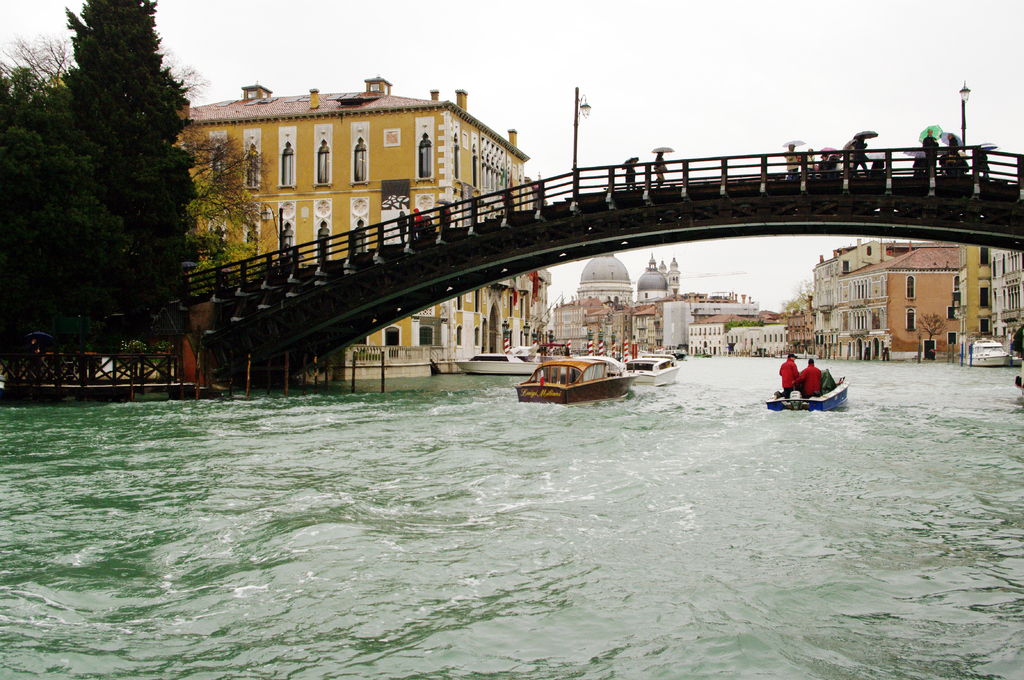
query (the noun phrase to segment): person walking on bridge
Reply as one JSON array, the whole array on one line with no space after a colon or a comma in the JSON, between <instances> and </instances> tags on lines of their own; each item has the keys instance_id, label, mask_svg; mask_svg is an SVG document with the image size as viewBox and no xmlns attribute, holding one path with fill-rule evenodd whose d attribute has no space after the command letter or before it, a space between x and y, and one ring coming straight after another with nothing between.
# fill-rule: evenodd
<instances>
[{"instance_id":1,"label":"person walking on bridge","mask_svg":"<svg viewBox=\"0 0 1024 680\"><path fill-rule=\"evenodd\" d=\"M795 354L790 353L786 360L780 368L779 373L782 379L782 388L781 396L788 399L794 388L795 381L798 379L800 373L795 361Z\"/></svg>"}]
</instances>

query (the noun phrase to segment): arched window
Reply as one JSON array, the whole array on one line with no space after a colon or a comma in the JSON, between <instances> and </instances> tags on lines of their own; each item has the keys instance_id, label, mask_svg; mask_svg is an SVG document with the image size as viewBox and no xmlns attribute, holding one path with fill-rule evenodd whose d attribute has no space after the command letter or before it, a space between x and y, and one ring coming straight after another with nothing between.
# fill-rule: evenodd
<instances>
[{"instance_id":1,"label":"arched window","mask_svg":"<svg viewBox=\"0 0 1024 680\"><path fill-rule=\"evenodd\" d=\"M281 182L282 186L293 186L295 181L295 161L294 152L290 142L286 142L285 146L282 152L281 159Z\"/></svg>"},{"instance_id":2,"label":"arched window","mask_svg":"<svg viewBox=\"0 0 1024 680\"><path fill-rule=\"evenodd\" d=\"M463 328L461 325L456 328L456 346L462 346L462 341Z\"/></svg>"},{"instance_id":3,"label":"arched window","mask_svg":"<svg viewBox=\"0 0 1024 680\"><path fill-rule=\"evenodd\" d=\"M419 144L418 157L418 171L417 176L420 178L427 178L431 177L432 161L432 144L427 134L428 133L424 133Z\"/></svg>"},{"instance_id":4,"label":"arched window","mask_svg":"<svg viewBox=\"0 0 1024 680\"><path fill-rule=\"evenodd\" d=\"M367 182L367 148L362 136L357 141L354 151L353 182Z\"/></svg>"},{"instance_id":5,"label":"arched window","mask_svg":"<svg viewBox=\"0 0 1024 680\"><path fill-rule=\"evenodd\" d=\"M457 133L453 135L453 176L456 178L460 178L460 148L458 140L458 135Z\"/></svg>"},{"instance_id":6,"label":"arched window","mask_svg":"<svg viewBox=\"0 0 1024 680\"><path fill-rule=\"evenodd\" d=\"M330 182L330 150L327 144L326 140L322 141L317 153L317 184L326 184Z\"/></svg>"},{"instance_id":7,"label":"arched window","mask_svg":"<svg viewBox=\"0 0 1024 680\"><path fill-rule=\"evenodd\" d=\"M400 329L392 327L385 330L385 346L398 346L400 343Z\"/></svg>"},{"instance_id":8,"label":"arched window","mask_svg":"<svg viewBox=\"0 0 1024 680\"><path fill-rule=\"evenodd\" d=\"M474 145L472 148L472 182L473 186L479 186L478 179L478 158L477 147Z\"/></svg>"},{"instance_id":9,"label":"arched window","mask_svg":"<svg viewBox=\"0 0 1024 680\"><path fill-rule=\"evenodd\" d=\"M906 281L906 299L915 299L915 276L907 276Z\"/></svg>"},{"instance_id":10,"label":"arched window","mask_svg":"<svg viewBox=\"0 0 1024 680\"><path fill-rule=\"evenodd\" d=\"M421 326L419 329L419 346L429 346L433 345L433 328L429 326Z\"/></svg>"},{"instance_id":11,"label":"arched window","mask_svg":"<svg viewBox=\"0 0 1024 680\"><path fill-rule=\"evenodd\" d=\"M916 311L912 308L908 308L906 313L907 315L906 320L907 326L907 330L912 331L916 330Z\"/></svg>"},{"instance_id":12,"label":"arched window","mask_svg":"<svg viewBox=\"0 0 1024 680\"><path fill-rule=\"evenodd\" d=\"M474 346L480 346L480 327L478 326L474 328Z\"/></svg>"}]
</instances>

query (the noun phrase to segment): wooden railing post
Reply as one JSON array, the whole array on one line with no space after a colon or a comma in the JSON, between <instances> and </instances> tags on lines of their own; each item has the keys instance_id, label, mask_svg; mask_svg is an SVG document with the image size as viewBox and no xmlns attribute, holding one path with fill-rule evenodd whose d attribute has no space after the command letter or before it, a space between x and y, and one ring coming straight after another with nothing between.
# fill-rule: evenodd
<instances>
[{"instance_id":1,"label":"wooden railing post","mask_svg":"<svg viewBox=\"0 0 1024 680\"><path fill-rule=\"evenodd\" d=\"M579 203L580 185L580 169L577 167L573 167L573 177L572 200L570 205L570 209L574 214L579 212L578 201Z\"/></svg>"},{"instance_id":2,"label":"wooden railing post","mask_svg":"<svg viewBox=\"0 0 1024 680\"><path fill-rule=\"evenodd\" d=\"M476 196L471 198L470 209L470 224L468 232L468 235L474 236L476 235L475 228L478 220L479 212L479 205L480 197Z\"/></svg>"},{"instance_id":3,"label":"wooden railing post","mask_svg":"<svg viewBox=\"0 0 1024 680\"><path fill-rule=\"evenodd\" d=\"M766 194L767 190L768 160L767 156L763 155L761 158L761 169L760 194Z\"/></svg>"},{"instance_id":4,"label":"wooden railing post","mask_svg":"<svg viewBox=\"0 0 1024 680\"><path fill-rule=\"evenodd\" d=\"M608 182L606 196L606 202L610 209L615 209L613 194L615 183L615 167L613 166L608 169Z\"/></svg>"},{"instance_id":5,"label":"wooden railing post","mask_svg":"<svg viewBox=\"0 0 1024 680\"><path fill-rule=\"evenodd\" d=\"M689 165L689 160L683 160L681 169L682 179L681 198L684 200L689 200L688 193Z\"/></svg>"},{"instance_id":6,"label":"wooden railing post","mask_svg":"<svg viewBox=\"0 0 1024 680\"><path fill-rule=\"evenodd\" d=\"M504 213L501 225L502 228L509 228L509 221L512 216L513 200L511 186L505 189L503 196L503 203Z\"/></svg>"},{"instance_id":7,"label":"wooden railing post","mask_svg":"<svg viewBox=\"0 0 1024 680\"><path fill-rule=\"evenodd\" d=\"M728 159L722 157L721 161L720 194L723 198L728 196L727 188L728 176Z\"/></svg>"},{"instance_id":8,"label":"wooden railing post","mask_svg":"<svg viewBox=\"0 0 1024 680\"><path fill-rule=\"evenodd\" d=\"M536 196L535 194L536 208L534 218L537 221L544 221L542 211L545 201L545 183L543 179L539 179L535 184L536 188Z\"/></svg>"},{"instance_id":9,"label":"wooden railing post","mask_svg":"<svg viewBox=\"0 0 1024 680\"><path fill-rule=\"evenodd\" d=\"M936 180L936 154L931 154L927 156L928 166L928 178L929 188L928 197L935 197Z\"/></svg>"},{"instance_id":10,"label":"wooden railing post","mask_svg":"<svg viewBox=\"0 0 1024 680\"><path fill-rule=\"evenodd\" d=\"M652 165L648 162L645 166L644 190L643 199L648 206L652 204L651 194L652 178Z\"/></svg>"},{"instance_id":11,"label":"wooden railing post","mask_svg":"<svg viewBox=\"0 0 1024 680\"><path fill-rule=\"evenodd\" d=\"M891 150L886 150L885 155L885 195L892 195L892 154Z\"/></svg>"},{"instance_id":12,"label":"wooden railing post","mask_svg":"<svg viewBox=\"0 0 1024 680\"><path fill-rule=\"evenodd\" d=\"M851 149L843 149L843 186L842 190L844 194L849 194L850 167L851 158L850 157Z\"/></svg>"},{"instance_id":13,"label":"wooden railing post","mask_svg":"<svg viewBox=\"0 0 1024 680\"><path fill-rule=\"evenodd\" d=\"M1024 202L1024 156L1017 156L1017 178L1020 195L1019 201Z\"/></svg>"}]
</instances>

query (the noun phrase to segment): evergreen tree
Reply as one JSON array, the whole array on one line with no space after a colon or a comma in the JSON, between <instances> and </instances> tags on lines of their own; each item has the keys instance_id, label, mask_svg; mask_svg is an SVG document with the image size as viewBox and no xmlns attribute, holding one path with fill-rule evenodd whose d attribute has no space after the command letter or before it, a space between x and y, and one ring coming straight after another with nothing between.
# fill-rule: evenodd
<instances>
[{"instance_id":1,"label":"evergreen tree","mask_svg":"<svg viewBox=\"0 0 1024 680\"><path fill-rule=\"evenodd\" d=\"M102 201L110 213L122 219L127 240L118 277L113 283L123 311L160 303L174 296L187 229L186 206L195 193L189 173L191 155L174 145L186 121L178 114L187 106L184 87L163 64L155 24L156 3L151 0L87 0L80 17L68 12L76 65L65 78L74 102L76 125L95 146L94 157L98 180L103 187Z\"/></svg>"},{"instance_id":2,"label":"evergreen tree","mask_svg":"<svg viewBox=\"0 0 1024 680\"><path fill-rule=\"evenodd\" d=\"M4 272L3 292L0 296L0 345L9 348L20 347L23 334L37 329L48 330L53 316L87 315L99 318L114 311L114 301L106 280L111 273L110 256L124 250L120 220L109 215L97 198L98 188L86 150L88 146L72 124L71 99L66 87L46 81L27 68L11 69L9 77L0 76L0 186L4 192L0 207L0 271Z\"/></svg>"}]
</instances>

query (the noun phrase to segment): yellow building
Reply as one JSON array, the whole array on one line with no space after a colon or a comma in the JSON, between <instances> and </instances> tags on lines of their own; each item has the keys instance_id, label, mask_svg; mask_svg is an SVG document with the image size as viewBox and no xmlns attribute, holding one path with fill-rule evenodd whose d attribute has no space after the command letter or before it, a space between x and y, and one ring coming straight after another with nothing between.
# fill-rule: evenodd
<instances>
[{"instance_id":1,"label":"yellow building","mask_svg":"<svg viewBox=\"0 0 1024 680\"><path fill-rule=\"evenodd\" d=\"M190 108L190 121L208 131L211 139L232 139L252 159L266 159L245 177L246 187L259 204L260 224L247 226L251 234L257 229L262 252L339 234L446 202L454 201L524 183L524 165L528 158L518 147L515 129L504 138L467 112L467 92L456 90L456 103L440 100L438 90L432 90L430 100L393 96L391 83L379 76L365 80L365 88L360 92L322 93L313 88L305 95L280 97L262 85L242 87L242 98ZM549 275L541 276L542 292L527 275L421 311L368 338L370 344L429 345L452 350L442 361L456 360L481 350L492 351L502 345L496 326L506 325L513 345L530 335L526 323L544 312Z\"/></svg>"},{"instance_id":2,"label":"yellow building","mask_svg":"<svg viewBox=\"0 0 1024 680\"><path fill-rule=\"evenodd\" d=\"M954 282L955 289L953 303L956 317L959 321L959 338L962 351L966 352L966 347L975 340L991 338L993 334L991 249L987 247L961 245L959 249L960 257L959 275Z\"/></svg>"}]
</instances>

